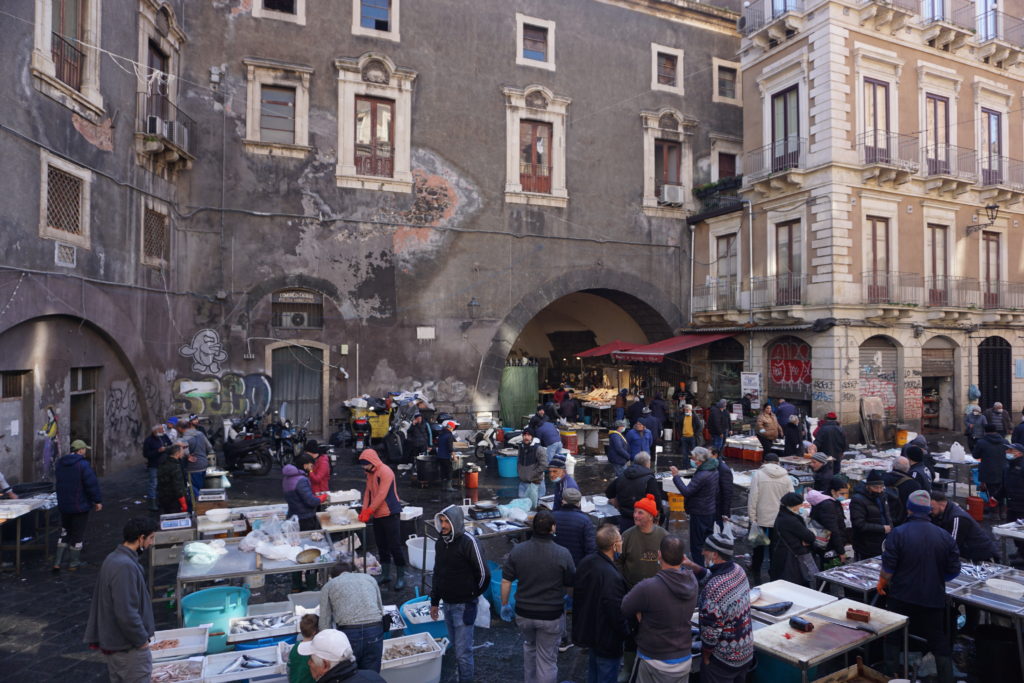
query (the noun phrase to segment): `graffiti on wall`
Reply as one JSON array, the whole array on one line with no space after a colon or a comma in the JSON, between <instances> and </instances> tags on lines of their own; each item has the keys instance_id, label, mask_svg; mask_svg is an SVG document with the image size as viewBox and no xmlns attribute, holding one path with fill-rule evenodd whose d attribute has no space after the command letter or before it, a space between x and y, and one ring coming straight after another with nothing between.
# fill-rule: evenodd
<instances>
[{"instance_id":1,"label":"graffiti on wall","mask_svg":"<svg viewBox=\"0 0 1024 683\"><path fill-rule=\"evenodd\" d=\"M172 382L172 393L175 409L180 412L215 417L223 417L248 413L262 413L269 410L272 398L271 382L268 376L256 373L243 376L229 373L221 377L177 378Z\"/></svg>"},{"instance_id":2,"label":"graffiti on wall","mask_svg":"<svg viewBox=\"0 0 1024 683\"><path fill-rule=\"evenodd\" d=\"M881 399L884 411L890 419L895 419L897 403L897 390L895 373L883 369L880 365L867 364L861 366L859 386L861 397L876 397Z\"/></svg>"},{"instance_id":3,"label":"graffiti on wall","mask_svg":"<svg viewBox=\"0 0 1024 683\"><path fill-rule=\"evenodd\" d=\"M772 346L768 357L769 376L771 383L784 390L802 395L811 396L812 373L811 356L811 349L808 344L800 342L779 342Z\"/></svg>"},{"instance_id":4,"label":"graffiti on wall","mask_svg":"<svg viewBox=\"0 0 1024 683\"><path fill-rule=\"evenodd\" d=\"M438 402L445 403L459 403L465 401L469 394L468 385L452 376L439 380L428 380L424 382L411 380L400 385L406 391L422 393L432 403Z\"/></svg>"},{"instance_id":5,"label":"graffiti on wall","mask_svg":"<svg viewBox=\"0 0 1024 683\"><path fill-rule=\"evenodd\" d=\"M137 393L131 382L126 380L112 382L106 394L105 409L106 426L108 437L115 440L125 439L131 442L137 441L141 438L143 431Z\"/></svg>"},{"instance_id":6,"label":"graffiti on wall","mask_svg":"<svg viewBox=\"0 0 1024 683\"><path fill-rule=\"evenodd\" d=\"M192 369L195 373L210 375L219 375L222 371L222 365L227 359L228 355L218 333L214 329L205 328L196 332L189 344L182 345L179 349L179 354L184 357L192 359Z\"/></svg>"}]
</instances>

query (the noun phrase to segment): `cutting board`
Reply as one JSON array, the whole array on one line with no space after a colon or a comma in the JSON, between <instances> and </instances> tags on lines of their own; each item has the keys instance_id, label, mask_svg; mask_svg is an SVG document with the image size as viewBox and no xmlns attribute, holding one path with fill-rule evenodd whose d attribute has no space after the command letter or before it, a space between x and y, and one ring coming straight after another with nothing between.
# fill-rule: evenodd
<instances>
[{"instance_id":1,"label":"cutting board","mask_svg":"<svg viewBox=\"0 0 1024 683\"><path fill-rule=\"evenodd\" d=\"M793 661L809 661L824 654L845 648L867 638L868 634L826 622L815 621L815 629L808 633L802 633L786 626L785 630L773 628L760 630L758 639L762 645ZM785 638L784 633L791 635L790 639Z\"/></svg>"}]
</instances>

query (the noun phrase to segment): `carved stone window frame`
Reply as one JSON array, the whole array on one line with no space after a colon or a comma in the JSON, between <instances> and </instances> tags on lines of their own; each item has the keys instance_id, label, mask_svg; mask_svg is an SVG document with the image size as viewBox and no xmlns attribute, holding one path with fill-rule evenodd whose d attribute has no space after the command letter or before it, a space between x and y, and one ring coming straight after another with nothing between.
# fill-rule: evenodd
<instances>
[{"instance_id":1,"label":"carved stone window frame","mask_svg":"<svg viewBox=\"0 0 1024 683\"><path fill-rule=\"evenodd\" d=\"M103 98L100 89L100 66L102 55L97 50L79 45L83 54L81 89L77 90L57 78L56 67L52 55L52 19L55 0L35 0L34 25L34 41L30 66L34 88L91 121L97 123L105 113ZM85 0L82 21L83 28L82 42L94 46L101 46L101 23L102 11L101 0Z\"/></svg>"},{"instance_id":2,"label":"carved stone window frame","mask_svg":"<svg viewBox=\"0 0 1024 683\"><path fill-rule=\"evenodd\" d=\"M641 111L643 134L643 166L644 170L642 204L644 214L649 216L679 218L695 207L689 191L693 185L693 151L689 139L698 122L683 115L679 110L669 107L664 107L656 111ZM674 140L680 142L680 168L679 175L680 183L685 189L686 200L681 207L673 207L659 206L656 190L655 165L655 144L658 139ZM674 120L676 128L664 127L663 122L664 117Z\"/></svg>"},{"instance_id":3,"label":"carved stone window frame","mask_svg":"<svg viewBox=\"0 0 1024 683\"><path fill-rule=\"evenodd\" d=\"M253 58L246 58L242 60L247 69L246 138L244 142L245 149L248 153L296 158L304 158L312 148L308 144L309 100L309 87L314 68L308 66ZM260 141L261 90L264 85L295 88L295 127L294 144Z\"/></svg>"},{"instance_id":4,"label":"carved stone window frame","mask_svg":"<svg viewBox=\"0 0 1024 683\"><path fill-rule=\"evenodd\" d=\"M336 60L338 87L338 146L339 154L335 173L337 186L395 192L411 192L413 188L411 165L412 92L417 73L409 69L397 67L393 60L379 52L368 52L357 58L345 58ZM361 96L392 100L395 104L394 123L394 168L392 177L369 176L358 174L355 159L355 100Z\"/></svg>"},{"instance_id":5,"label":"carved stone window frame","mask_svg":"<svg viewBox=\"0 0 1024 683\"><path fill-rule=\"evenodd\" d=\"M655 91L660 91L667 92L681 96L685 92L683 72L684 64L684 50L666 46L655 43L651 43L651 89ZM658 60L659 54L664 54L676 57L676 85L663 84L658 82Z\"/></svg>"},{"instance_id":6,"label":"carved stone window frame","mask_svg":"<svg viewBox=\"0 0 1024 683\"><path fill-rule=\"evenodd\" d=\"M542 85L530 85L523 89L507 87L502 91L506 98L506 170L505 201L511 203L557 207L561 208L567 206L569 197L566 185L566 133L567 107L572 102L570 98L557 95ZM520 124L523 119L548 123L552 125L551 160L551 193L524 192L520 179Z\"/></svg>"}]
</instances>

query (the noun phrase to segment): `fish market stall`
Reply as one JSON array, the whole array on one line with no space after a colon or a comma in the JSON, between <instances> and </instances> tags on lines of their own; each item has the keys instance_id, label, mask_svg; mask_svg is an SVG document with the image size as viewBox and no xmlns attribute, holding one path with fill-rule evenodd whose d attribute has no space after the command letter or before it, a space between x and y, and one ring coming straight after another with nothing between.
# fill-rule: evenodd
<instances>
[{"instance_id":1,"label":"fish market stall","mask_svg":"<svg viewBox=\"0 0 1024 683\"><path fill-rule=\"evenodd\" d=\"M219 539L209 544L195 542L186 544L182 550L178 570L176 587L178 622L182 620L182 598L198 584L230 579L239 579L255 575L267 575L312 570L321 571L321 584L326 577L327 558L332 557L332 548L324 531L306 531L297 533L298 545L291 546L287 553L277 556L283 559L274 559L254 550L245 551L239 547L247 538ZM210 545L208 549L191 547L197 545Z\"/></svg>"},{"instance_id":2,"label":"fish market stall","mask_svg":"<svg viewBox=\"0 0 1024 683\"><path fill-rule=\"evenodd\" d=\"M955 454L951 452L945 453L933 453L932 456L937 466L952 469L953 473L954 489L958 489L961 485L966 488L964 497L969 497L974 495L975 482L973 470L977 468L980 462L969 454Z\"/></svg>"},{"instance_id":3,"label":"fish market stall","mask_svg":"<svg viewBox=\"0 0 1024 683\"><path fill-rule=\"evenodd\" d=\"M28 497L13 499L0 498L0 526L11 524L15 527L13 543L0 545L0 550L14 550L15 560L13 568L16 574L20 576L22 551L27 548L42 549L49 556L48 542L51 531L50 518L50 510L56 506L55 494L48 494L41 497ZM43 517L43 532L40 541L38 532L35 542L29 544L23 543L23 520L33 515Z\"/></svg>"},{"instance_id":4,"label":"fish market stall","mask_svg":"<svg viewBox=\"0 0 1024 683\"><path fill-rule=\"evenodd\" d=\"M842 599L803 613L799 617L813 625L810 630L798 630L791 625L788 619L764 628L754 630L753 636L755 648L759 653L776 658L799 669L803 683L808 683L808 671L812 668L899 630L903 628L904 676L909 678L907 666L908 640L908 617L875 607L865 608L865 604L849 599ZM847 619L847 612L852 609L869 611L868 623ZM759 662L759 669L764 665Z\"/></svg>"},{"instance_id":5,"label":"fish market stall","mask_svg":"<svg viewBox=\"0 0 1024 683\"><path fill-rule=\"evenodd\" d=\"M783 580L775 580L751 589L751 617L769 623L777 623L837 601L837 597Z\"/></svg>"},{"instance_id":6,"label":"fish market stall","mask_svg":"<svg viewBox=\"0 0 1024 683\"><path fill-rule=\"evenodd\" d=\"M970 606L1008 618L1012 622L1016 635L1018 654L1022 672L1024 669L1024 572L1006 567L1003 572L991 575L949 591L947 586L947 594L953 602ZM991 565L997 568L1001 565Z\"/></svg>"},{"instance_id":7,"label":"fish market stall","mask_svg":"<svg viewBox=\"0 0 1024 683\"><path fill-rule=\"evenodd\" d=\"M822 591L831 583L852 592L860 592L865 603L873 604L877 599L877 595L870 597L876 591L881 569L881 556L879 556L817 572L816 576L821 582L817 590ZM1010 571L1010 567L994 563L961 561L961 575L946 583L946 594L951 597L956 591Z\"/></svg>"},{"instance_id":8,"label":"fish market stall","mask_svg":"<svg viewBox=\"0 0 1024 683\"><path fill-rule=\"evenodd\" d=\"M1000 540L1001 554L1001 559L1004 564L1008 564L1008 543L1012 540L1020 540L1024 541L1024 521L1018 520L993 527L992 532Z\"/></svg>"}]
</instances>

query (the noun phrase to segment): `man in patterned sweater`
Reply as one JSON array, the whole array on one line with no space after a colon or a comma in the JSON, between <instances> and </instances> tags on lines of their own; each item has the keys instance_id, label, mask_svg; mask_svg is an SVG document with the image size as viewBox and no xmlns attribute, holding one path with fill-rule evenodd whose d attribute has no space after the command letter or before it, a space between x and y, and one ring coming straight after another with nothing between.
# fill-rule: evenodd
<instances>
[{"instance_id":1,"label":"man in patterned sweater","mask_svg":"<svg viewBox=\"0 0 1024 683\"><path fill-rule=\"evenodd\" d=\"M707 538L701 552L706 567L700 567L687 559L684 564L694 571L701 587L698 603L702 648L701 683L743 683L753 658L754 650L750 613L749 584L744 570L733 561L734 545L730 537L717 533Z\"/></svg>"}]
</instances>

